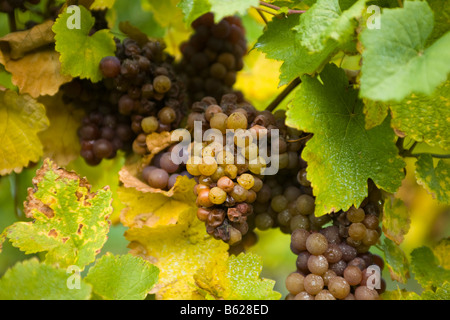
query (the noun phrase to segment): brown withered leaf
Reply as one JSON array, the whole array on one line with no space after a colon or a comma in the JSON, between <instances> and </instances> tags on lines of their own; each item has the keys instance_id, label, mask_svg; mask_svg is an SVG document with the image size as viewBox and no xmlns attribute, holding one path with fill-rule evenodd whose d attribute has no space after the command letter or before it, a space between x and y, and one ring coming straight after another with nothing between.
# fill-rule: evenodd
<instances>
[{"instance_id":1,"label":"brown withered leaf","mask_svg":"<svg viewBox=\"0 0 450 320\"><path fill-rule=\"evenodd\" d=\"M21 93L27 93L34 98L41 96L48 95L53 96L58 92L61 85L72 80L72 76L63 75L60 71L61 65L59 59L59 53L50 48L29 53L19 60L14 60L10 59L8 53L0 52L0 62L4 65L6 70L12 74L12 83L18 87Z\"/></svg>"},{"instance_id":2,"label":"brown withered leaf","mask_svg":"<svg viewBox=\"0 0 450 320\"><path fill-rule=\"evenodd\" d=\"M49 21L36 26L29 30L25 31L11 33L0 39L0 63L4 65L6 70L12 74L12 83L18 87L21 93L27 93L34 98L45 95L53 95L57 93L61 85L70 81L73 77L61 74L60 70L61 66L59 59L59 53L55 51L51 44L54 42L54 35L51 29L53 22Z\"/></svg>"},{"instance_id":3,"label":"brown withered leaf","mask_svg":"<svg viewBox=\"0 0 450 320\"><path fill-rule=\"evenodd\" d=\"M196 183L194 179L190 179L184 176L178 177L174 186L169 190L165 190L153 188L138 178L141 173L139 169L140 165L139 163L125 165L119 172L119 179L123 186L127 188L132 188L143 193L161 194L167 197L182 201L186 203L190 203L194 204L196 198L193 192L194 187Z\"/></svg>"},{"instance_id":4,"label":"brown withered leaf","mask_svg":"<svg viewBox=\"0 0 450 320\"><path fill-rule=\"evenodd\" d=\"M37 25L30 29L25 31L21 31L10 33L0 39L0 45L3 51L9 51L10 58L16 60L21 58L29 52L43 47L49 44L54 43L54 34L52 30L53 22L50 20L38 25Z\"/></svg>"}]
</instances>

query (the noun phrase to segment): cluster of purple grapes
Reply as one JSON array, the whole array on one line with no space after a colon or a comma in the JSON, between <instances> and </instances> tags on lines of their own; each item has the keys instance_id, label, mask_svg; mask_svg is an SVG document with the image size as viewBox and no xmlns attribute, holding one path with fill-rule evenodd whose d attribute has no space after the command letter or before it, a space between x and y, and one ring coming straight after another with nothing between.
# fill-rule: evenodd
<instances>
[{"instance_id":1,"label":"cluster of purple grapes","mask_svg":"<svg viewBox=\"0 0 450 320\"><path fill-rule=\"evenodd\" d=\"M172 65L173 59L164 52L165 46L159 41L150 40L143 44L131 39L126 39L122 42L117 42L116 56L104 58L100 64L100 69L109 85L113 87L116 92L118 100L117 105L119 114L130 117L132 130L137 137L132 150L137 154L144 154L148 151L142 142L147 134L154 132L170 131L178 127L186 111L184 85L175 72Z\"/></svg>"},{"instance_id":2,"label":"cluster of purple grapes","mask_svg":"<svg viewBox=\"0 0 450 320\"><path fill-rule=\"evenodd\" d=\"M115 96L110 88L106 87L104 82L99 82L94 84L88 80L81 80L77 78L62 87L64 103L73 103L77 108L84 109L86 113L78 130L78 134L81 145L81 156L85 159L86 163L93 166L97 165L104 159L110 159L114 158L118 150L130 151L135 134L131 129L131 123L130 118L119 114L117 111L117 104L115 101Z\"/></svg>"},{"instance_id":3,"label":"cluster of purple grapes","mask_svg":"<svg viewBox=\"0 0 450 320\"><path fill-rule=\"evenodd\" d=\"M183 57L178 66L179 73L183 74L189 96L191 102L200 101L203 97L210 96L219 101L224 94L233 92L233 86L236 81L236 75L243 67L243 58L247 51L247 46L244 29L240 18L235 16L226 17L216 24L214 21L214 14L208 13L195 20L192 24L194 30L193 34L187 42L183 43L180 47Z\"/></svg>"}]
</instances>

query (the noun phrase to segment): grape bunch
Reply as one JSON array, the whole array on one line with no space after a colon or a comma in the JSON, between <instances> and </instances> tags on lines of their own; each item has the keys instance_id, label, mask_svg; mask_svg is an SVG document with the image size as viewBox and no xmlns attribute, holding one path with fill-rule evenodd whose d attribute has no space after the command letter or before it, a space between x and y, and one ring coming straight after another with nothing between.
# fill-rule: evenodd
<instances>
[{"instance_id":1,"label":"grape bunch","mask_svg":"<svg viewBox=\"0 0 450 320\"><path fill-rule=\"evenodd\" d=\"M214 23L214 15L210 12L196 19L192 24L194 32L187 42L181 44L180 49L182 56L182 60L177 66L180 73L184 75L185 82L191 103L195 101L200 101L203 97L210 96L220 101L223 95L229 93L234 92L232 88L236 80L236 73L243 69L243 57L247 51L247 46L244 29L241 21L239 17L233 16L226 17L217 23Z\"/></svg>"},{"instance_id":2,"label":"grape bunch","mask_svg":"<svg viewBox=\"0 0 450 320\"><path fill-rule=\"evenodd\" d=\"M0 2L0 12L10 13L14 12L15 9L19 9L23 11L27 9L25 5L28 3L32 5L36 5L40 3L40 0L3 0L1 1Z\"/></svg>"},{"instance_id":3,"label":"grape bunch","mask_svg":"<svg viewBox=\"0 0 450 320\"><path fill-rule=\"evenodd\" d=\"M111 89L108 89L103 82L94 84L87 80L83 80L76 78L69 83L62 86L63 96L64 103L73 103L76 108L83 109L86 113L78 130L78 134L81 146L81 155L89 165L96 166L104 159L110 159L114 158L119 150L127 151L131 150L131 144L135 136L131 128L131 123L129 117L118 114L116 102L112 101L114 97L111 93Z\"/></svg>"},{"instance_id":4,"label":"grape bunch","mask_svg":"<svg viewBox=\"0 0 450 320\"><path fill-rule=\"evenodd\" d=\"M223 96L219 105L214 97L206 97L193 105L187 121L187 128L193 131L196 121L204 134L210 129L216 129L221 135L221 142L213 139L203 144L201 154L190 158L186 165L186 170L197 179L198 183L195 188L198 208L198 218L205 222L208 233L232 245L238 245L246 234L253 231L255 227L264 230L279 224L275 221L278 215L287 214L287 205L303 193L311 193L310 187L287 182L291 176L296 177L301 165L299 154L303 147L305 139L298 139L304 133L285 127L285 114L281 112L257 111L251 104L240 100L240 96L232 93ZM266 176L262 172L268 167L263 155L272 147L270 138L266 150L261 149L261 139L270 137L273 129L277 129L279 133L278 139L279 153L278 158L280 170L276 177ZM288 231L291 215L280 223ZM283 195L284 187L274 185L281 181L289 189ZM235 130L233 136L227 137L226 130ZM270 216L267 212L268 206L274 215ZM254 132L253 136L242 132ZM191 150L196 147L191 145Z\"/></svg>"},{"instance_id":5,"label":"grape bunch","mask_svg":"<svg viewBox=\"0 0 450 320\"><path fill-rule=\"evenodd\" d=\"M382 211L382 195L380 191L370 179L368 185L369 189L368 196L357 209L353 205L349 210L336 213L331 215L333 220L333 225L338 226L340 237L346 241L346 243L357 249L357 251L362 253L368 251L372 245L375 245L378 241L382 232L380 225L380 215Z\"/></svg>"},{"instance_id":6,"label":"grape bunch","mask_svg":"<svg viewBox=\"0 0 450 320\"><path fill-rule=\"evenodd\" d=\"M105 78L105 82L116 91L118 113L131 118L131 130L137 135L139 140L133 144L133 151L138 154L144 154L148 151L140 142L143 138L141 134L145 135L155 132L170 131L178 127L185 112L184 85L175 72L172 65L173 59L164 52L165 46L162 42L150 40L141 45L137 41L128 38L121 42L117 41L117 47L116 56L104 57L100 64L100 69Z\"/></svg>"},{"instance_id":7,"label":"grape bunch","mask_svg":"<svg viewBox=\"0 0 450 320\"><path fill-rule=\"evenodd\" d=\"M291 251L297 255L296 266L296 271L288 275L285 282L286 287L289 292L285 299L292 300L379 300L379 294L384 292L386 286L385 281L381 277L381 272L384 267L384 262L382 258L369 252L358 253L357 249L350 245L341 237L337 226L329 226L318 231L310 231L300 228L296 229L291 235Z\"/></svg>"}]
</instances>

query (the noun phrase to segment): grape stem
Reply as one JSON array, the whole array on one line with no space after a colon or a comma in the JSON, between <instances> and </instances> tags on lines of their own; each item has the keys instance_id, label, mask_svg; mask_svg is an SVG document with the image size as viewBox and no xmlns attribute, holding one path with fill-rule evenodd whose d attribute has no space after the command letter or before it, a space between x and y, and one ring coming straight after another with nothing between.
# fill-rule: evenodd
<instances>
[{"instance_id":1,"label":"grape stem","mask_svg":"<svg viewBox=\"0 0 450 320\"><path fill-rule=\"evenodd\" d=\"M404 139L405 138L399 138L397 142L397 146L399 149L399 154L403 157L412 157L417 158L422 155L429 155L434 158L443 159L450 159L450 154L441 154L425 153L421 153L413 154L413 152L418 143L416 140L409 148L410 149L405 149L403 145Z\"/></svg>"},{"instance_id":2,"label":"grape stem","mask_svg":"<svg viewBox=\"0 0 450 320\"><path fill-rule=\"evenodd\" d=\"M423 153L418 153L416 154L410 154L409 157L413 157L417 158L422 155L429 155L434 158L441 159L450 159L450 154L441 154Z\"/></svg>"},{"instance_id":3,"label":"grape stem","mask_svg":"<svg viewBox=\"0 0 450 320\"><path fill-rule=\"evenodd\" d=\"M254 7L258 13L261 18L261 20L262 18L264 22L267 26L267 20L265 16L264 15L263 11L268 12L264 10L263 10L260 8Z\"/></svg>"},{"instance_id":4,"label":"grape stem","mask_svg":"<svg viewBox=\"0 0 450 320\"><path fill-rule=\"evenodd\" d=\"M261 6L267 7L278 11L282 8L275 5L262 1L259 2ZM301 14L307 12L304 10L298 10L288 9L287 15L288 14ZM272 12L271 14L273 14Z\"/></svg>"},{"instance_id":5,"label":"grape stem","mask_svg":"<svg viewBox=\"0 0 450 320\"><path fill-rule=\"evenodd\" d=\"M267 111L271 111L271 112L276 109L281 102L301 83L301 78L297 77L268 105L265 110Z\"/></svg>"},{"instance_id":6,"label":"grape stem","mask_svg":"<svg viewBox=\"0 0 450 320\"><path fill-rule=\"evenodd\" d=\"M14 11L8 13L8 20L9 24L10 32L14 32L17 31L17 27L15 17L15 10L12 10Z\"/></svg>"}]
</instances>

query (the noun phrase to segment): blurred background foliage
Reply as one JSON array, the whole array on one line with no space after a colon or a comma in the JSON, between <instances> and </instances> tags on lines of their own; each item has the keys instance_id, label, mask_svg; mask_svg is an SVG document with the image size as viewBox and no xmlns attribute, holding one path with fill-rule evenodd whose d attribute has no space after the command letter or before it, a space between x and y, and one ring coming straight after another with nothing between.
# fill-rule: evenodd
<instances>
[{"instance_id":1,"label":"blurred background foliage","mask_svg":"<svg viewBox=\"0 0 450 320\"><path fill-rule=\"evenodd\" d=\"M424 188L416 183L414 175L415 158L407 158L407 175L400 190L396 193L396 197L401 198L409 209L411 221L410 229L401 246L407 255L414 249L423 245L432 245L441 239L450 236L450 208L438 204ZM181 55L178 50L179 44L188 38L191 31L183 24L181 15L177 19L178 11L168 15L164 4L169 6L174 0L162 1L141 0L139 1L116 1L114 7L108 14L109 23L115 35L120 37L118 26L119 21L129 21L151 37L164 39L167 45L167 50L177 58ZM244 70L239 73L236 88L242 91L247 99L259 109L264 109L284 88L278 86L280 62L268 59L259 51L252 48L264 28L264 21L255 10L251 10L248 14L242 17L246 29L249 48L251 49L246 57ZM258 233L258 243L249 250L262 256L264 264L262 276L276 280L275 290L281 292L284 297L287 293L284 283L286 276L295 269L296 256L290 251L290 236L276 229ZM0 178L0 231L17 221L23 219L23 203L26 199L26 189L31 186L31 180L40 164L36 164L20 173ZM66 169L73 170L87 178L95 190L106 185L110 186L115 195L118 179L117 172L125 161L122 155L114 160L104 161L97 167L88 167L80 157L68 165ZM115 196L114 204L114 213L111 219L113 223L102 253L109 252L116 254L126 254L128 241L123 236L126 229L119 223L119 217L122 206ZM0 277L9 267L28 257L5 241L0 258ZM405 285L390 280L389 272L386 267L382 275L387 283L387 290L393 290L398 287L420 293L421 288L412 277ZM333 62L351 70L359 70L359 57L340 56ZM8 33L9 29L6 14L0 14L0 37ZM10 75L0 68L0 84L6 87L15 87L11 84ZM427 147L424 143L417 145L416 152L440 153L440 149ZM20 14L18 20L23 23L31 19L39 21L39 17L30 13ZM295 89L278 107L285 109L295 93ZM374 248L372 252L384 256L380 249ZM264 16L269 21L271 16Z\"/></svg>"}]
</instances>

